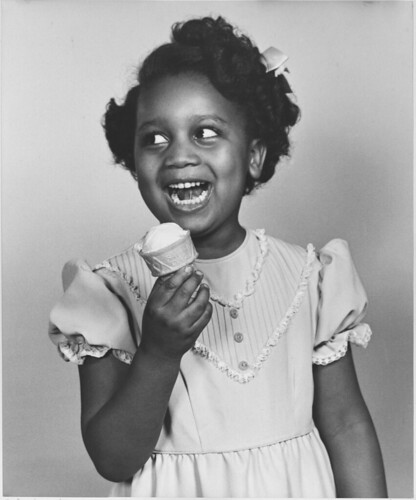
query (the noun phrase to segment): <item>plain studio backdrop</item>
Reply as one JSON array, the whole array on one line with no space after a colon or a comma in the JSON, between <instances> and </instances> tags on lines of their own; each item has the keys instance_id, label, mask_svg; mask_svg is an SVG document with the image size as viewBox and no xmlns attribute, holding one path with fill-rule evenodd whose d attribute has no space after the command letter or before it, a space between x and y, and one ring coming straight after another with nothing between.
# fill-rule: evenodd
<instances>
[{"instance_id":1,"label":"plain studio backdrop","mask_svg":"<svg viewBox=\"0 0 416 500\"><path fill-rule=\"evenodd\" d=\"M60 273L64 262L74 257L85 257L93 265L135 242L155 221L142 201L132 177L113 164L99 123L110 96L121 98L133 80L135 65L157 45L166 42L173 22L209 14L221 14L251 36L262 51L273 44L289 55L290 81L303 113L292 134L292 159L283 162L273 180L244 201L241 221L248 227L263 227L272 235L304 246L311 241L318 249L333 237L348 239L354 260L370 299L367 319L375 333L367 351L353 348L361 386L374 420L382 446L391 497L412 497L412 474L412 112L412 2L287 2L273 1L201 2L105 0L4 0L2 6L3 169L2 173L3 375L3 454L5 496L107 496L110 484L97 475L81 441L78 368L61 360L47 336L48 313L61 294Z\"/></svg>"}]
</instances>

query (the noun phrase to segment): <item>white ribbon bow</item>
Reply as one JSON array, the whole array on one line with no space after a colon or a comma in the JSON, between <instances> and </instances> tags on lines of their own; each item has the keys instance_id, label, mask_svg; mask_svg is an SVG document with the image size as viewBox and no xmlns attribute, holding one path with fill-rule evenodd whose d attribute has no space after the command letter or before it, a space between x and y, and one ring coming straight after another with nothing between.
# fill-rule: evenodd
<instances>
[{"instance_id":1,"label":"white ribbon bow","mask_svg":"<svg viewBox=\"0 0 416 500\"><path fill-rule=\"evenodd\" d=\"M261 54L263 63L266 67L266 72L274 71L275 77L283 73L286 69L285 63L288 58L285 54L278 49L274 47L270 47Z\"/></svg>"}]
</instances>

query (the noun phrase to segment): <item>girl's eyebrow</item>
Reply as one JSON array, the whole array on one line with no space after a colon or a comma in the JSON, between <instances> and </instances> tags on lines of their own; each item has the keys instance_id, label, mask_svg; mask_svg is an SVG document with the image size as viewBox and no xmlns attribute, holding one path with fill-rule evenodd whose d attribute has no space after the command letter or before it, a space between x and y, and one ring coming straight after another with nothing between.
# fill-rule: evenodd
<instances>
[{"instance_id":1,"label":"girl's eyebrow","mask_svg":"<svg viewBox=\"0 0 416 500\"><path fill-rule=\"evenodd\" d=\"M227 121L223 118L215 114L210 114L208 115L195 115L194 118L196 118L200 120L210 119L214 121L217 121L224 124L227 124Z\"/></svg>"},{"instance_id":2,"label":"girl's eyebrow","mask_svg":"<svg viewBox=\"0 0 416 500\"><path fill-rule=\"evenodd\" d=\"M223 118L218 115L214 114L207 114L205 115L192 115L188 118L194 121L201 121L209 119L220 123L226 126L228 122ZM137 128L138 131L150 126L161 126L159 125L165 121L162 119L157 118L148 120L139 125Z\"/></svg>"}]
</instances>

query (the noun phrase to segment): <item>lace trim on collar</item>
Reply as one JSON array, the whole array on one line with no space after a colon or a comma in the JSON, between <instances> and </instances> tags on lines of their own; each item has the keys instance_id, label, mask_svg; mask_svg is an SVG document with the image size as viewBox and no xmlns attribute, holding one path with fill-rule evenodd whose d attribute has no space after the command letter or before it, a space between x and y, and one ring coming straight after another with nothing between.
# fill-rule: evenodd
<instances>
[{"instance_id":1,"label":"lace trim on collar","mask_svg":"<svg viewBox=\"0 0 416 500\"><path fill-rule=\"evenodd\" d=\"M231 367L206 346L197 340L192 348L193 352L205 358L209 361L218 369L223 372L234 381L241 383L247 383L254 379L260 369L268 358L282 336L287 330L293 318L298 311L302 303L309 280L313 263L315 259L315 250L312 244L307 245L307 255L306 262L302 270L301 277L293 301L291 305L277 327L267 341L248 372L242 373L236 370Z\"/></svg>"},{"instance_id":2,"label":"lace trim on collar","mask_svg":"<svg viewBox=\"0 0 416 500\"><path fill-rule=\"evenodd\" d=\"M253 232L259 243L260 251L253 269L252 270L249 277L246 281L244 289L234 294L233 301L229 302L225 298L212 293L211 292L210 300L216 302L225 307L240 309L245 298L248 297L254 293L256 283L260 276L263 266L265 258L268 252L268 241L265 235L265 229L258 229L253 231Z\"/></svg>"}]
</instances>

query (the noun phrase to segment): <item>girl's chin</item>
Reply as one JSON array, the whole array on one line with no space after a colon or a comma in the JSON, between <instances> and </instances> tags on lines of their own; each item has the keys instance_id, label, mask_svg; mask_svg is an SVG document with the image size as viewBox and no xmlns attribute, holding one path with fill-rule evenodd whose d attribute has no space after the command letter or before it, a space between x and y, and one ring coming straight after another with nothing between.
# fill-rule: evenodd
<instances>
[{"instance_id":1,"label":"girl's chin","mask_svg":"<svg viewBox=\"0 0 416 500\"><path fill-rule=\"evenodd\" d=\"M187 215L183 215L181 216L176 216L169 219L171 220L165 220L162 222L174 222L185 230L189 230L192 238L200 238L212 233L213 228L216 226L215 221L209 219L205 217L199 217Z\"/></svg>"},{"instance_id":2,"label":"girl's chin","mask_svg":"<svg viewBox=\"0 0 416 500\"><path fill-rule=\"evenodd\" d=\"M210 211L201 209L202 210L184 210L186 211L178 210L170 210L170 219L163 222L174 222L181 226L184 230L190 230L191 235L204 233L211 228L216 217Z\"/></svg>"},{"instance_id":3,"label":"girl's chin","mask_svg":"<svg viewBox=\"0 0 416 500\"><path fill-rule=\"evenodd\" d=\"M199 236L209 232L210 224L207 223L207 221L199 220L192 219L188 217L182 217L180 218L175 218L174 222L181 226L184 230L189 230L192 236Z\"/></svg>"}]
</instances>

